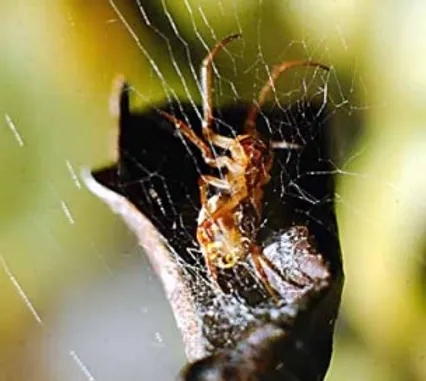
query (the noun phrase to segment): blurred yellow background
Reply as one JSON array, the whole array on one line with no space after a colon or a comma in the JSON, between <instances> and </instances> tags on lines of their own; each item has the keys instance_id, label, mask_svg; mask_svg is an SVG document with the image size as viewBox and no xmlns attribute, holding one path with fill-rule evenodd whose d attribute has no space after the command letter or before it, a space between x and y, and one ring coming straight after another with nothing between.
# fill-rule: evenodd
<instances>
[{"instance_id":1,"label":"blurred yellow background","mask_svg":"<svg viewBox=\"0 0 426 381\"><path fill-rule=\"evenodd\" d=\"M22 1L2 0L0 6L0 168L2 177L0 197L0 380L170 380L184 362L182 346L162 291L135 240L118 218L85 189L78 177L81 166L95 167L109 163L113 157L113 122L109 115L108 100L112 80L117 73L123 73L141 94L137 102L140 107L163 100L172 89L180 99L200 100L189 59L196 71L209 47L226 34L242 31L244 42L231 48L217 60L223 78L231 78L241 99L252 99L265 78L264 67L285 59L311 57L334 67L330 89L336 133L340 137L337 204L346 279L342 307L328 380L426 380L426 239L426 175L426 24L426 2L419 0L400 2L354 0L328 1L298 0L203 0L115 0L68 0ZM221 99L234 99L230 87L225 85Z\"/></svg>"}]
</instances>

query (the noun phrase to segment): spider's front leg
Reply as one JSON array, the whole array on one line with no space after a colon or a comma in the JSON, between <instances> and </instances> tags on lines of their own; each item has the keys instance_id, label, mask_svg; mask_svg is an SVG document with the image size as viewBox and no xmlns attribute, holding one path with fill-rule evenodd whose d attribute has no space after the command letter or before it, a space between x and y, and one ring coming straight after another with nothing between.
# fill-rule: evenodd
<instances>
[{"instance_id":1,"label":"spider's front leg","mask_svg":"<svg viewBox=\"0 0 426 381\"><path fill-rule=\"evenodd\" d=\"M213 118L212 95L212 67L213 61L218 52L222 50L227 44L234 40L242 37L242 35L238 33L239 34L230 35L219 41L204 59L201 68L201 80L203 104L203 112L202 131L204 138L208 141L212 141L212 143L223 148L218 139L214 143L214 134L211 128ZM226 141L223 142L227 145Z\"/></svg>"}]
</instances>

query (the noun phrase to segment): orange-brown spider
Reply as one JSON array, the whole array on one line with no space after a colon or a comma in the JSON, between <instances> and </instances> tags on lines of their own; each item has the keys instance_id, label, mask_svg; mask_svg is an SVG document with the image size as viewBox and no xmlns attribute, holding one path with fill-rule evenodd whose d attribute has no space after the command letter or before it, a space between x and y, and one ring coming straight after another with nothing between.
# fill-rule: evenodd
<instances>
[{"instance_id":1,"label":"orange-brown spider","mask_svg":"<svg viewBox=\"0 0 426 381\"><path fill-rule=\"evenodd\" d=\"M226 37L216 44L203 61L201 73L203 108L202 133L204 140L196 135L192 129L182 121L163 111L159 112L166 118L189 140L199 148L206 163L212 167L226 170L223 178L205 175L200 177L199 183L201 202L201 208L198 219L197 238L211 278L217 283L217 268L231 268L250 254L258 277L270 295L276 298L278 293L270 284L264 266L268 267L285 281L284 277L274 264L263 254L262 249L256 242L258 232L262 216L263 200L263 188L270 179L269 173L273 163L273 148L299 148L294 144L282 142L263 141L256 128L256 121L258 114L274 84L281 73L292 67L305 66L319 67L325 70L329 70L327 66L309 60L285 62L274 68L271 76L259 93L258 99L249 109L243 132L234 138L225 137L212 131L212 65L215 55L227 44L233 40L241 37L240 33ZM215 157L206 141L226 151L228 155ZM216 187L220 192L208 198L208 186Z\"/></svg>"}]
</instances>

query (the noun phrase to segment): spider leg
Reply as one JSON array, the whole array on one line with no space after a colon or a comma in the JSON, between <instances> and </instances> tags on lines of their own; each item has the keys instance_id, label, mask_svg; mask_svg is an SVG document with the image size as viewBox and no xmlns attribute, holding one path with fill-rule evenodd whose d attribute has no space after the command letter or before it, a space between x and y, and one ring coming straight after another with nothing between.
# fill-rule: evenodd
<instances>
[{"instance_id":1,"label":"spider leg","mask_svg":"<svg viewBox=\"0 0 426 381\"><path fill-rule=\"evenodd\" d=\"M234 139L232 138L227 137L214 133L209 127L209 136L208 140L213 144L218 147L225 149L229 149L230 146L234 143Z\"/></svg>"},{"instance_id":2,"label":"spider leg","mask_svg":"<svg viewBox=\"0 0 426 381\"><path fill-rule=\"evenodd\" d=\"M210 148L201 138L197 136L194 132L187 124L170 114L164 111L158 110L159 113L168 120L175 125L175 126L186 138L199 148L202 154L203 158L206 163L212 167L217 168L221 168L226 167L232 171L233 167L235 166L233 161L230 157L224 156L215 157ZM217 145L223 148L229 148L229 147L233 141L233 139L214 134L212 142Z\"/></svg>"},{"instance_id":3,"label":"spider leg","mask_svg":"<svg viewBox=\"0 0 426 381\"><path fill-rule=\"evenodd\" d=\"M204 250L204 245L201 245L201 249L204 257L207 270L209 276L213 281L216 286L220 288L218 283L218 279L216 267L213 262L211 257ZM207 183L201 178L199 179L200 195L201 203L206 209L207 207L208 196L207 191ZM208 218L203 220L199 226L197 236L200 231L205 232L209 228L208 226L212 221ZM199 242L205 239L198 237ZM202 233L201 236L205 236Z\"/></svg>"},{"instance_id":4,"label":"spider leg","mask_svg":"<svg viewBox=\"0 0 426 381\"><path fill-rule=\"evenodd\" d=\"M200 176L198 183L200 191L200 199L202 207L207 205L208 197L207 189L207 185Z\"/></svg>"},{"instance_id":5,"label":"spider leg","mask_svg":"<svg viewBox=\"0 0 426 381\"><path fill-rule=\"evenodd\" d=\"M209 216L208 219L204 220L202 224L203 225L207 224L207 221L216 221L222 217L225 216L239 205L243 199L247 197L247 189L243 188L232 195L226 196L226 199L220 196L212 211L209 208L208 201L207 184L216 187L220 190L229 192L232 188L228 181L214 177L214 176L205 175L200 177L199 181L201 204L205 209Z\"/></svg>"},{"instance_id":6,"label":"spider leg","mask_svg":"<svg viewBox=\"0 0 426 381\"><path fill-rule=\"evenodd\" d=\"M230 42L236 39L241 38L242 34L234 34L223 39L216 44L203 61L201 69L201 81L203 104L203 111L202 132L205 139L222 148L226 148L231 143L233 139L218 136L211 130L211 126L213 118L212 101L212 64L216 54L226 46Z\"/></svg>"},{"instance_id":7,"label":"spider leg","mask_svg":"<svg viewBox=\"0 0 426 381\"><path fill-rule=\"evenodd\" d=\"M221 191L228 191L228 193L231 189L231 184L226 180L218 178L213 176L208 175L204 175L200 177L200 180L214 187L219 189Z\"/></svg>"},{"instance_id":8,"label":"spider leg","mask_svg":"<svg viewBox=\"0 0 426 381\"><path fill-rule=\"evenodd\" d=\"M202 153L204 158L213 158L213 154L207 144L199 137L195 133L188 125L174 116L162 110L158 110L159 113L168 120L175 125L176 129L177 129L190 141L199 148Z\"/></svg>"},{"instance_id":9,"label":"spider leg","mask_svg":"<svg viewBox=\"0 0 426 381\"><path fill-rule=\"evenodd\" d=\"M217 270L212 258L211 257L208 252L205 251L203 246L201 246L201 250L205 261L205 265L207 269L207 271L208 279L212 281L213 285L220 289L220 284L219 286L218 279ZM207 221L208 220L203 221L206 223Z\"/></svg>"},{"instance_id":10,"label":"spider leg","mask_svg":"<svg viewBox=\"0 0 426 381\"><path fill-rule=\"evenodd\" d=\"M225 156L218 157L214 157L214 156L210 148L201 138L197 136L191 128L185 123L174 116L162 110L158 110L159 114L160 114L172 123L173 123L178 130L190 141L199 148L202 154L204 161L209 165L216 168L221 168L225 166L227 167L231 166L232 160ZM228 139L228 138L217 135L218 139ZM229 138L231 141L233 140Z\"/></svg>"},{"instance_id":11,"label":"spider leg","mask_svg":"<svg viewBox=\"0 0 426 381\"><path fill-rule=\"evenodd\" d=\"M222 203L218 208L217 206L216 210L211 212L211 214L210 218L214 220L215 221L220 218L227 215L228 213L232 213L232 212L241 202L243 200L247 197L248 193L246 187L240 189L235 193L229 196L229 201L225 203Z\"/></svg>"},{"instance_id":12,"label":"spider leg","mask_svg":"<svg viewBox=\"0 0 426 381\"><path fill-rule=\"evenodd\" d=\"M200 193L200 199L202 208L207 212L208 218L204 217L204 218L201 224L199 224L201 229L206 229L206 225L210 224L212 211L209 209L213 206L208 204L209 199L208 196L208 185L214 186L222 190L226 191L230 188L229 184L224 180L212 176L204 175L199 178L198 182ZM219 197L216 203L213 207L217 209L222 207L224 203L224 198Z\"/></svg>"},{"instance_id":13,"label":"spider leg","mask_svg":"<svg viewBox=\"0 0 426 381\"><path fill-rule=\"evenodd\" d=\"M209 277L212 279L214 284L220 288L218 281L217 269L209 255L207 255L205 254L204 256Z\"/></svg>"},{"instance_id":14,"label":"spider leg","mask_svg":"<svg viewBox=\"0 0 426 381\"><path fill-rule=\"evenodd\" d=\"M257 102L253 102L249 110L247 118L245 124L245 132L253 136L257 136L256 124L256 120L259 112L265 102L268 95L273 88L276 81L283 72L291 68L305 66L318 67L327 71L331 70L327 66L317 62L309 60L296 60L294 61L286 61L275 67L269 79L265 84L261 90L259 94Z\"/></svg>"}]
</instances>

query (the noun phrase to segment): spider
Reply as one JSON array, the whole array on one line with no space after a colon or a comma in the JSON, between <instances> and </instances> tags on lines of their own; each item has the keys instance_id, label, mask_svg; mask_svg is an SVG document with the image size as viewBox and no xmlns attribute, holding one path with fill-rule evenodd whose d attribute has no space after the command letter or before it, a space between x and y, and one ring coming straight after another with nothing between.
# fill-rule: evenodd
<instances>
[{"instance_id":1,"label":"spider","mask_svg":"<svg viewBox=\"0 0 426 381\"><path fill-rule=\"evenodd\" d=\"M300 148L296 144L281 142L265 141L256 129L256 120L259 112L280 74L292 67L309 66L330 70L327 66L310 60L285 62L275 67L269 79L260 91L257 102L253 102L249 110L242 134L232 138L215 133L212 128L213 121L212 98L212 68L214 56L230 42L243 36L235 33L219 41L204 59L201 68L201 80L203 103L202 138L197 135L186 123L163 111L158 111L168 120L190 141L200 149L204 161L213 168L225 170L222 178L201 174L199 181L201 207L198 218L196 236L210 276L219 288L217 268L230 269L250 255L253 262L256 275L272 297L277 298L278 293L271 285L265 270L265 265L282 279L286 280L279 270L263 253L262 249L256 242L262 216L264 187L270 180L269 173L273 164L273 148ZM215 157L208 143L223 149L227 154ZM209 187L217 188L218 192L209 198Z\"/></svg>"}]
</instances>

